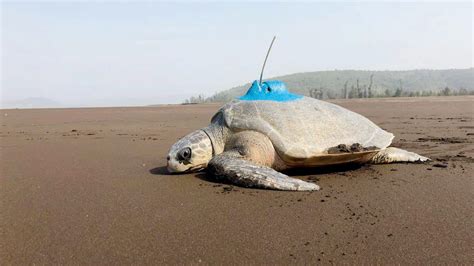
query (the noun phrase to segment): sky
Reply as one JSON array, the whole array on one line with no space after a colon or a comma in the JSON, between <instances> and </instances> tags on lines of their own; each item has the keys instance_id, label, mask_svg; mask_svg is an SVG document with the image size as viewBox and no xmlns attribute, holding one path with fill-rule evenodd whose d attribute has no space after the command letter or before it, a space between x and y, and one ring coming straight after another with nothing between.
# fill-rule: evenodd
<instances>
[{"instance_id":1,"label":"sky","mask_svg":"<svg viewBox=\"0 0 474 266\"><path fill-rule=\"evenodd\" d=\"M113 106L140 105L183 102L185 98L201 94L205 96L258 79L265 54L273 35L277 36L265 70L266 78L300 72L340 69L387 70L468 68L473 66L473 2L456 3L450 2L372 2L254 3L230 3L183 2L177 3L149 2L79 1L75 2L1 2L1 105L32 97L47 98L66 106Z\"/></svg>"}]
</instances>

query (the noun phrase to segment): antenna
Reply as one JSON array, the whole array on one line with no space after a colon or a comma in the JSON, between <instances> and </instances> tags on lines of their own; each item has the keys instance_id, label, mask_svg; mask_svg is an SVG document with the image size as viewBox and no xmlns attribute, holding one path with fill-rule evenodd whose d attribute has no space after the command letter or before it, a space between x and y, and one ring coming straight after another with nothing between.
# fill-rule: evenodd
<instances>
[{"instance_id":1,"label":"antenna","mask_svg":"<svg viewBox=\"0 0 474 266\"><path fill-rule=\"evenodd\" d=\"M262 83L263 74L265 66L267 60L271 49L274 42L276 38L276 36L274 36L267 52L262 68L259 81L259 85L263 84Z\"/></svg>"}]
</instances>

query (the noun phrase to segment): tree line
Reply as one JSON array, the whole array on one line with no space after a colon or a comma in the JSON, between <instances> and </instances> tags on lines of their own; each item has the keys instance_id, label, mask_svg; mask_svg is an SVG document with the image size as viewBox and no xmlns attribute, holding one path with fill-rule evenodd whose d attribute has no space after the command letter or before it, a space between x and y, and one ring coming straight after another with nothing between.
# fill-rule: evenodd
<instances>
[{"instance_id":1,"label":"tree line","mask_svg":"<svg viewBox=\"0 0 474 266\"><path fill-rule=\"evenodd\" d=\"M440 87L430 86L426 88L422 82L415 83L421 79L416 80L410 79L411 83L405 81L410 86L405 86L403 78L392 79L387 83L387 77L380 77L378 83L374 81L375 77L380 73L376 71L377 75L373 73L368 73L363 80L355 75L337 78L340 82L335 87L333 82L328 88L323 85L310 86L312 84L325 84L316 80L310 82L303 77L299 81L304 83L299 84L292 84L298 88L297 93L303 94L310 97L318 99L341 99L364 98L397 97L412 97L441 96L474 95L474 91L472 88L468 89L461 86L457 88L446 86ZM182 104L187 104L213 102L225 102L236 97L236 90L228 90L213 95L207 98L203 95L193 96L185 100ZM414 86L425 87L419 90L413 89ZM239 87L241 93L245 92L245 87ZM303 86L299 85L306 84Z\"/></svg>"},{"instance_id":2,"label":"tree line","mask_svg":"<svg viewBox=\"0 0 474 266\"><path fill-rule=\"evenodd\" d=\"M374 75L372 73L367 84L362 84L358 78L355 83L348 86L349 81L345 82L339 93L332 91L334 90L327 89L322 86L308 89L308 96L318 99L338 99L367 98L401 97L415 97L438 96L474 95L474 90L469 90L465 88L461 88L457 89L446 87L435 90L406 90L404 89L402 80L400 79L397 87L393 89L387 88L379 91L374 85L373 80Z\"/></svg>"}]
</instances>

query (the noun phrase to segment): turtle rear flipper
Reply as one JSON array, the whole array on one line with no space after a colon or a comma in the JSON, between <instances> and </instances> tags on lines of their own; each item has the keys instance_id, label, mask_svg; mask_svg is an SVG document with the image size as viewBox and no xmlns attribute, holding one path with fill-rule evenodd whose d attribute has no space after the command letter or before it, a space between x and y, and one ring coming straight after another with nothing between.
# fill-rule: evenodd
<instances>
[{"instance_id":1,"label":"turtle rear flipper","mask_svg":"<svg viewBox=\"0 0 474 266\"><path fill-rule=\"evenodd\" d=\"M218 180L228 181L239 186L255 188L262 188L278 190L303 191L310 191L319 190L319 186L315 184L303 181L299 179L293 178L265 166L262 166L246 160L234 153L230 152L225 152L216 156L209 162L207 171Z\"/></svg>"},{"instance_id":2,"label":"turtle rear flipper","mask_svg":"<svg viewBox=\"0 0 474 266\"><path fill-rule=\"evenodd\" d=\"M377 153L370 161L370 163L377 164L393 163L400 162L421 162L430 161L430 159L426 157L419 155L418 154L401 149L393 147L389 147L382 150Z\"/></svg>"}]
</instances>

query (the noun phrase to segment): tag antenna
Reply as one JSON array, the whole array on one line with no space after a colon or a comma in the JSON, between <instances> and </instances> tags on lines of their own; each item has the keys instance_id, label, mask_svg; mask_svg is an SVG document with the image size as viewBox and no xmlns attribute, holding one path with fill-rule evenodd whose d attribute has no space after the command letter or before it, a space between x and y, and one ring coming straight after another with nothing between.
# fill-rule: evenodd
<instances>
[{"instance_id":1,"label":"tag antenna","mask_svg":"<svg viewBox=\"0 0 474 266\"><path fill-rule=\"evenodd\" d=\"M259 81L259 85L263 84L262 83L263 74L266 63L267 60L271 49L276 38L276 36L274 36L267 52L262 68Z\"/></svg>"}]
</instances>

